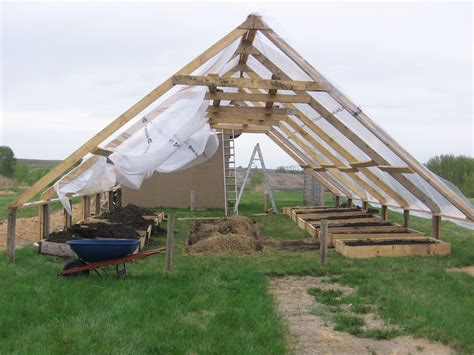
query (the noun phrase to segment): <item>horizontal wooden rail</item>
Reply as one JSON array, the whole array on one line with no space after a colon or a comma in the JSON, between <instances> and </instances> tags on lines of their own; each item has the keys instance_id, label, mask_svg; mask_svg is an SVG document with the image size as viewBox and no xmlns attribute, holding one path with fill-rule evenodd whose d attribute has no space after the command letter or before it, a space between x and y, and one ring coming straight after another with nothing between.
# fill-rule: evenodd
<instances>
[{"instance_id":1,"label":"horizontal wooden rail","mask_svg":"<svg viewBox=\"0 0 474 355\"><path fill-rule=\"evenodd\" d=\"M245 93L241 93L218 92L214 93L206 93L205 99L210 100L219 100L238 101L261 102L266 102L270 101L284 103L309 103L309 98L305 95L299 94L293 95L279 94L273 95L265 94Z\"/></svg>"}]
</instances>

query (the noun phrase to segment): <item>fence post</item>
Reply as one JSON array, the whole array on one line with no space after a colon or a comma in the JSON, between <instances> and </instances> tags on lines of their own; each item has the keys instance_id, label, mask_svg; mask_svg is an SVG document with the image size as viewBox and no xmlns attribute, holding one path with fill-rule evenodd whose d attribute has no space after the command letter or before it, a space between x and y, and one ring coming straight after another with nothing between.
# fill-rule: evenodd
<instances>
[{"instance_id":1,"label":"fence post","mask_svg":"<svg viewBox=\"0 0 474 355\"><path fill-rule=\"evenodd\" d=\"M101 193L97 193L95 196L95 215L96 217L100 216L101 212Z\"/></svg>"},{"instance_id":2,"label":"fence post","mask_svg":"<svg viewBox=\"0 0 474 355\"><path fill-rule=\"evenodd\" d=\"M404 209L403 214L403 226L404 228L408 228L409 222L409 212L411 211Z\"/></svg>"},{"instance_id":3,"label":"fence post","mask_svg":"<svg viewBox=\"0 0 474 355\"><path fill-rule=\"evenodd\" d=\"M50 233L50 203L47 203L39 205L38 215L39 219L39 221L38 228L39 226L38 235L38 241L46 238Z\"/></svg>"},{"instance_id":4,"label":"fence post","mask_svg":"<svg viewBox=\"0 0 474 355\"><path fill-rule=\"evenodd\" d=\"M114 195L112 190L108 191L107 192L107 211L110 212L113 210L114 196L112 195Z\"/></svg>"},{"instance_id":5,"label":"fence post","mask_svg":"<svg viewBox=\"0 0 474 355\"><path fill-rule=\"evenodd\" d=\"M441 222L441 216L437 215L432 215L432 237L440 240L442 235Z\"/></svg>"},{"instance_id":6,"label":"fence post","mask_svg":"<svg viewBox=\"0 0 474 355\"><path fill-rule=\"evenodd\" d=\"M64 220L64 227L63 229L65 230L72 226L72 215L69 214L66 209L63 210ZM70 199L69 202L69 203L71 207L71 211L72 209L72 203Z\"/></svg>"},{"instance_id":7,"label":"fence post","mask_svg":"<svg viewBox=\"0 0 474 355\"><path fill-rule=\"evenodd\" d=\"M388 220L388 209L386 205L382 205L381 208L381 216L384 221Z\"/></svg>"},{"instance_id":8,"label":"fence post","mask_svg":"<svg viewBox=\"0 0 474 355\"><path fill-rule=\"evenodd\" d=\"M166 265L167 271L172 271L173 248L174 236L174 232L175 218L174 214L170 213L168 214L167 229L167 239L166 260Z\"/></svg>"},{"instance_id":9,"label":"fence post","mask_svg":"<svg viewBox=\"0 0 474 355\"><path fill-rule=\"evenodd\" d=\"M328 222L327 220L323 220L321 221L319 238L320 246L320 262L323 266L326 261L327 256L328 238Z\"/></svg>"},{"instance_id":10,"label":"fence post","mask_svg":"<svg viewBox=\"0 0 474 355\"><path fill-rule=\"evenodd\" d=\"M8 210L7 233L7 259L12 262L15 261L15 250L16 228L16 208L9 208Z\"/></svg>"},{"instance_id":11,"label":"fence post","mask_svg":"<svg viewBox=\"0 0 474 355\"><path fill-rule=\"evenodd\" d=\"M268 210L269 195L268 193L264 193L264 212L265 214Z\"/></svg>"},{"instance_id":12,"label":"fence post","mask_svg":"<svg viewBox=\"0 0 474 355\"><path fill-rule=\"evenodd\" d=\"M190 197L190 211L193 212L196 210L196 194L194 190L191 190Z\"/></svg>"}]
</instances>

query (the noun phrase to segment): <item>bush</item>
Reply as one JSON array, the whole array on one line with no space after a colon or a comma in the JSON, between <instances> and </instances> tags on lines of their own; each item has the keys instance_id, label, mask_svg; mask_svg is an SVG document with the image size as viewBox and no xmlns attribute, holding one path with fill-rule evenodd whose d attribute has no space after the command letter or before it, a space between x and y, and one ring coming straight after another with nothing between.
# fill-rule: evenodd
<instances>
[{"instance_id":1,"label":"bush","mask_svg":"<svg viewBox=\"0 0 474 355\"><path fill-rule=\"evenodd\" d=\"M7 146L0 146L0 175L2 175L6 177L11 178L14 176L15 171L16 159L13 152L11 148Z\"/></svg>"},{"instance_id":2,"label":"bush","mask_svg":"<svg viewBox=\"0 0 474 355\"><path fill-rule=\"evenodd\" d=\"M456 185L467 197L474 197L473 177L474 171L474 158L462 155L456 156L452 154L445 154L430 158L426 164L426 165L431 171Z\"/></svg>"}]
</instances>

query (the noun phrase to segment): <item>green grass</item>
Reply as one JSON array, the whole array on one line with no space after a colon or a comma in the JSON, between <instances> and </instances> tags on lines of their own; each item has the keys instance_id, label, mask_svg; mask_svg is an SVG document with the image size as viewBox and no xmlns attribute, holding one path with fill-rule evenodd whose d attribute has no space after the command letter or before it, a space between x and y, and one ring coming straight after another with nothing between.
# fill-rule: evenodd
<instances>
[{"instance_id":1,"label":"green grass","mask_svg":"<svg viewBox=\"0 0 474 355\"><path fill-rule=\"evenodd\" d=\"M438 340L466 353L474 353L474 278L466 274L445 272L447 268L474 265L474 238L467 230L448 222L443 224L443 239L452 244L452 255L444 257L379 258L362 260L347 259L331 250L325 266L319 265L318 251L268 251L253 256L188 256L182 253L191 221L177 220L174 272L164 272L164 255L156 255L127 266L130 274L125 280L115 280L112 269L110 277L100 278L93 274L88 279L61 278L55 275L62 267L62 260L35 254L32 247L19 248L15 265L6 262L4 252L0 257L0 353L171 353L175 354L202 353L282 354L288 351L285 341L286 329L266 288L269 275L303 275L326 276L331 280L356 288L353 297L361 304L369 304L387 323L398 326L401 333ZM264 235L280 239L307 238L286 215L258 217ZM249 215L263 212L263 197L247 192L241 206L241 213ZM274 195L280 206L302 203L302 194L283 192ZM222 215L222 211L198 211L194 213L173 209L178 217ZM412 217L411 227L430 233L430 221ZM354 321L342 317L339 323L349 325ZM401 216L390 212L391 218L400 222ZM391 336L377 330L379 338Z\"/></svg>"}]
</instances>

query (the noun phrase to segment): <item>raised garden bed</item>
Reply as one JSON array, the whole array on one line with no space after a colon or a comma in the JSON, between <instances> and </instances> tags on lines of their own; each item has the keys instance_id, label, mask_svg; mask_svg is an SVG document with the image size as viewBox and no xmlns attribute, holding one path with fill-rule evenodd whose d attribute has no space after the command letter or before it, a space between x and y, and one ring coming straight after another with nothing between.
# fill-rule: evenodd
<instances>
[{"instance_id":1,"label":"raised garden bed","mask_svg":"<svg viewBox=\"0 0 474 355\"><path fill-rule=\"evenodd\" d=\"M429 237L420 237L416 238L400 238L380 239L376 240L372 239L360 240L362 239L336 240L336 251L349 258L391 257L414 256L437 256L450 255L451 251L451 245Z\"/></svg>"},{"instance_id":2,"label":"raised garden bed","mask_svg":"<svg viewBox=\"0 0 474 355\"><path fill-rule=\"evenodd\" d=\"M396 239L407 239L414 238L425 237L426 235L420 232L410 229L400 227L396 227L396 228L389 230L382 231L378 230L353 230L349 233L343 232L342 233L332 232L329 233L329 246L334 247L337 240L374 240L391 238Z\"/></svg>"},{"instance_id":3,"label":"raised garden bed","mask_svg":"<svg viewBox=\"0 0 474 355\"><path fill-rule=\"evenodd\" d=\"M364 211L359 211L357 212L348 212L332 213L316 215L312 214L307 217L303 215L303 216L298 218L298 225L301 229L305 229L307 223L317 222L324 219L329 221L330 220L345 220L349 219L372 218L377 217Z\"/></svg>"},{"instance_id":4,"label":"raised garden bed","mask_svg":"<svg viewBox=\"0 0 474 355\"><path fill-rule=\"evenodd\" d=\"M388 221L383 221L378 217L372 217L374 218L342 220L329 221L329 233L344 230L354 230L367 228L374 229L390 229L398 226L393 223ZM313 237L318 238L319 232L320 222L310 222L306 224L306 231Z\"/></svg>"}]
</instances>

